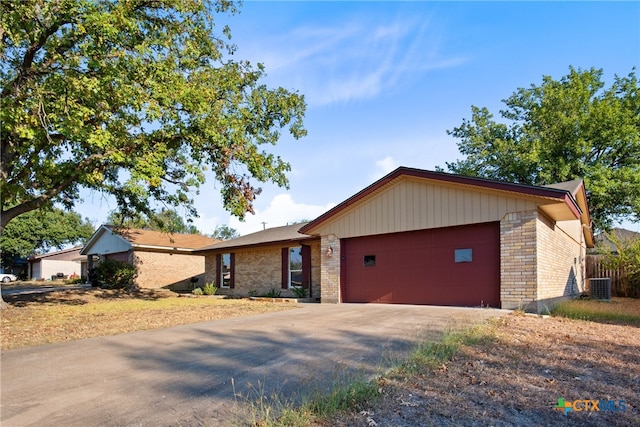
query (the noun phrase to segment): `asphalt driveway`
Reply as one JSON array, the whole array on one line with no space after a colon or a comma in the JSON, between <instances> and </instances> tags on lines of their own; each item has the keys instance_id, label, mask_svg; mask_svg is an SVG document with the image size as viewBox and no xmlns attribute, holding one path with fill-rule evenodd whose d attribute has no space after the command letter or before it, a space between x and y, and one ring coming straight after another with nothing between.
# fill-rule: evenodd
<instances>
[{"instance_id":1,"label":"asphalt driveway","mask_svg":"<svg viewBox=\"0 0 640 427\"><path fill-rule=\"evenodd\" d=\"M447 328L464 326L508 313L501 310L399 305L346 304L308 304L294 310L182 326L43 346L3 351L1 355L1 406L0 423L3 427L26 426L157 426L226 425L237 416L242 403L249 397L281 395L283 399L297 399L309 391L326 389L334 382L343 380L356 372L372 376L404 357L416 342L436 338Z\"/></svg>"}]
</instances>

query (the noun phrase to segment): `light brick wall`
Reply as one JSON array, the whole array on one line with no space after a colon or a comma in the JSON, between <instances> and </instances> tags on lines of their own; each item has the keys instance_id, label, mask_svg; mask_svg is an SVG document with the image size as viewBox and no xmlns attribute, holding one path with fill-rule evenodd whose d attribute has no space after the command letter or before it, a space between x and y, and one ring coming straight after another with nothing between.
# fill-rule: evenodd
<instances>
[{"instance_id":1,"label":"light brick wall","mask_svg":"<svg viewBox=\"0 0 640 427\"><path fill-rule=\"evenodd\" d=\"M172 254L157 252L135 251L134 254L139 271L139 275L135 282L141 287L146 288L159 288L171 286L173 288L190 288L190 277L203 275L205 270L205 260L204 256L197 255L177 254Z\"/></svg>"},{"instance_id":2,"label":"light brick wall","mask_svg":"<svg viewBox=\"0 0 640 427\"><path fill-rule=\"evenodd\" d=\"M538 311L545 309L541 305L548 305L549 310L553 304L552 299L575 295L584 289L584 255L585 247L581 240L582 235L573 236L542 215L538 218L537 225L538 257L538 284L537 299L539 303Z\"/></svg>"},{"instance_id":3,"label":"light brick wall","mask_svg":"<svg viewBox=\"0 0 640 427\"><path fill-rule=\"evenodd\" d=\"M503 219L500 226L501 238L501 307L507 309L524 309L528 311L544 312L551 309L558 300L584 290L584 260L586 251L580 228L566 221L565 227L560 226L537 211L526 211L507 214Z\"/></svg>"},{"instance_id":4,"label":"light brick wall","mask_svg":"<svg viewBox=\"0 0 640 427\"><path fill-rule=\"evenodd\" d=\"M500 278L501 282L500 291L501 308L506 309L515 309L524 308L537 298L537 280L536 267L537 263L536 250L536 228L538 212L534 210L506 214L500 224Z\"/></svg>"},{"instance_id":5,"label":"light brick wall","mask_svg":"<svg viewBox=\"0 0 640 427\"><path fill-rule=\"evenodd\" d=\"M281 293L281 297L296 297L291 290L281 288L281 250L283 246L269 246L228 251L235 253L235 277L234 288L220 288L217 294L224 295L246 296L254 292L258 295L264 295L273 289ZM311 273L312 295L315 298L320 296L320 247L319 242L312 242L311 247ZM206 271L205 278L206 282L215 282L216 273L216 253L206 255L205 267Z\"/></svg>"},{"instance_id":6,"label":"light brick wall","mask_svg":"<svg viewBox=\"0 0 640 427\"><path fill-rule=\"evenodd\" d=\"M321 237L321 255L322 259L321 268L321 282L322 286L321 293L321 303L337 303L341 302L340 289L340 241L335 235L332 234ZM327 251L331 247L331 256L328 256Z\"/></svg>"}]
</instances>

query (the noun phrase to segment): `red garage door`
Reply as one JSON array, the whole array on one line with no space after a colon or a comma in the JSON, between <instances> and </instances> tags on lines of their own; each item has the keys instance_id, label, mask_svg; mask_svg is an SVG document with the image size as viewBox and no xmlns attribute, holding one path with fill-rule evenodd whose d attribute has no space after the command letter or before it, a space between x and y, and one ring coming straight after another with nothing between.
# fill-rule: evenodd
<instances>
[{"instance_id":1,"label":"red garage door","mask_svg":"<svg viewBox=\"0 0 640 427\"><path fill-rule=\"evenodd\" d=\"M341 244L341 269L342 297L344 302L362 302L473 306L487 305L499 308L499 222L480 224L344 239Z\"/></svg>"}]
</instances>

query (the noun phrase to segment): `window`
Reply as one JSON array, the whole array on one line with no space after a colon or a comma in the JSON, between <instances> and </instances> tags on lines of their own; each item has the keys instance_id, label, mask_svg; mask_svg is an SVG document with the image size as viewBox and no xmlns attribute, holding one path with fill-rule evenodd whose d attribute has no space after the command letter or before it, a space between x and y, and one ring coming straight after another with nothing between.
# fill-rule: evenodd
<instances>
[{"instance_id":1,"label":"window","mask_svg":"<svg viewBox=\"0 0 640 427\"><path fill-rule=\"evenodd\" d=\"M302 247L298 246L289 248L289 282L288 284L289 288L302 286Z\"/></svg>"},{"instance_id":2,"label":"window","mask_svg":"<svg viewBox=\"0 0 640 427\"><path fill-rule=\"evenodd\" d=\"M468 248L464 249L455 249L455 262L458 263L468 263L472 262L472 250L471 248Z\"/></svg>"},{"instance_id":3,"label":"window","mask_svg":"<svg viewBox=\"0 0 640 427\"><path fill-rule=\"evenodd\" d=\"M221 284L221 288L230 288L231 280L231 253L225 253L221 255L221 263L219 283Z\"/></svg>"},{"instance_id":4,"label":"window","mask_svg":"<svg viewBox=\"0 0 640 427\"><path fill-rule=\"evenodd\" d=\"M234 278L235 260L234 253L225 253L221 254L216 254L216 266L215 281L217 286L221 288L234 288Z\"/></svg>"},{"instance_id":5,"label":"window","mask_svg":"<svg viewBox=\"0 0 640 427\"><path fill-rule=\"evenodd\" d=\"M374 255L364 255L363 261L363 265L366 267L375 267L376 265L376 256Z\"/></svg>"}]
</instances>

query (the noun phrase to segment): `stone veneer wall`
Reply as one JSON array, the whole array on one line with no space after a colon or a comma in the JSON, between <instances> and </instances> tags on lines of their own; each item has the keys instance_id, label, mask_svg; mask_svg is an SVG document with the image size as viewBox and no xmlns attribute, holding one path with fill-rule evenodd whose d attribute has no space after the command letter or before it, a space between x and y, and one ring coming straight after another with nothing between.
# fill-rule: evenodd
<instances>
[{"instance_id":1,"label":"stone veneer wall","mask_svg":"<svg viewBox=\"0 0 640 427\"><path fill-rule=\"evenodd\" d=\"M295 297L294 293L287 289L282 289L281 282L281 250L282 246L271 246L228 251L235 254L234 288L220 288L217 294L226 295L246 296L254 292L258 295L263 295L272 290L280 292L282 297ZM315 242L310 244L311 248L311 273L312 295L315 299L320 296L320 245ZM215 282L216 272L216 254L206 255L205 267L206 271L205 278L206 282Z\"/></svg>"},{"instance_id":2,"label":"stone veneer wall","mask_svg":"<svg viewBox=\"0 0 640 427\"><path fill-rule=\"evenodd\" d=\"M321 265L321 303L337 303L341 302L340 291L340 241L335 235L331 234L332 235L322 236L321 241L321 256L322 260ZM328 256L327 251L331 247L331 256Z\"/></svg>"},{"instance_id":3,"label":"stone veneer wall","mask_svg":"<svg viewBox=\"0 0 640 427\"><path fill-rule=\"evenodd\" d=\"M525 309L537 298L537 282L538 278L536 272L537 261L536 246L536 231L538 212L534 210L521 212L509 213L501 220L500 227L500 292L501 308L506 309Z\"/></svg>"},{"instance_id":4,"label":"stone veneer wall","mask_svg":"<svg viewBox=\"0 0 640 427\"><path fill-rule=\"evenodd\" d=\"M578 294L584 287L584 263L586 248L584 244L582 230L578 228L576 235L572 236L569 229L565 230L541 214L537 222L538 260L537 258L538 280L537 298L538 303L537 312L543 312L552 308L557 299Z\"/></svg>"},{"instance_id":5,"label":"stone veneer wall","mask_svg":"<svg viewBox=\"0 0 640 427\"><path fill-rule=\"evenodd\" d=\"M204 256L199 255L173 254L156 252L134 251L135 262L138 266L139 272L136 282L140 287L147 288L163 288L161 287L184 288L190 286L190 279L194 276L199 276L203 274L205 270L205 261Z\"/></svg>"}]
</instances>

